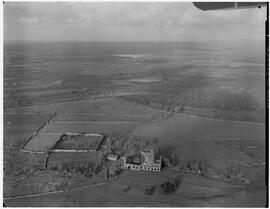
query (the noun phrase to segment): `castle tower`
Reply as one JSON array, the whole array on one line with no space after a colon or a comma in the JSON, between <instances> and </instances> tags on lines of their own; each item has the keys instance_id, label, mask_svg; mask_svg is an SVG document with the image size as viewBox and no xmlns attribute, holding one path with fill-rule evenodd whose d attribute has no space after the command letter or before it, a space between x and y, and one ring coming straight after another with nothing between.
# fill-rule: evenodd
<instances>
[{"instance_id":1,"label":"castle tower","mask_svg":"<svg viewBox=\"0 0 270 209\"><path fill-rule=\"evenodd\" d=\"M146 166L154 166L155 160L154 151L152 150L149 150L145 151L141 151L141 165Z\"/></svg>"}]
</instances>

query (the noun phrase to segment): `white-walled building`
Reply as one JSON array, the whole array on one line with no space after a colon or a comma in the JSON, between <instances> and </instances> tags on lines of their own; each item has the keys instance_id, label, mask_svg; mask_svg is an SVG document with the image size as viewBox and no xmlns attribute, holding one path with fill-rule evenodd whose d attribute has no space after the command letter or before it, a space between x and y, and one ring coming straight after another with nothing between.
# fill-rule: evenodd
<instances>
[{"instance_id":1,"label":"white-walled building","mask_svg":"<svg viewBox=\"0 0 270 209\"><path fill-rule=\"evenodd\" d=\"M117 161L118 159L118 155L113 154L109 154L107 157L108 160L113 161Z\"/></svg>"},{"instance_id":2,"label":"white-walled building","mask_svg":"<svg viewBox=\"0 0 270 209\"><path fill-rule=\"evenodd\" d=\"M139 154L131 155L127 155L123 157L121 157L122 163L122 168L124 169L137 170L141 170L154 171L158 172L161 171L161 158L155 158L154 151L152 150L149 150L145 151L141 151L141 153Z\"/></svg>"}]
</instances>

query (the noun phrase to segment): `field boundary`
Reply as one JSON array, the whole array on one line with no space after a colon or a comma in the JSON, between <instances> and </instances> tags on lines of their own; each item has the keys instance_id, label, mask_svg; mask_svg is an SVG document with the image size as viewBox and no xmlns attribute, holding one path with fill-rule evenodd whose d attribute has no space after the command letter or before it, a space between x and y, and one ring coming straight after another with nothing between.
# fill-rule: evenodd
<instances>
[{"instance_id":1,"label":"field boundary","mask_svg":"<svg viewBox=\"0 0 270 209\"><path fill-rule=\"evenodd\" d=\"M100 146L104 141L106 138L106 136L102 134L94 133L65 133L63 134L62 134L58 141L55 143L53 147L46 152L42 152L45 153L47 153L46 156L43 166L43 171L47 170L47 166L49 159L51 153L84 153L93 152L97 152ZM100 137L99 141L96 146L95 149L60 149L56 148L59 143L61 142L62 138L64 135L73 136L79 136L83 135L88 136L96 136ZM41 134L45 134L47 133L43 133ZM33 151L32 153L34 153Z\"/></svg>"},{"instance_id":2,"label":"field boundary","mask_svg":"<svg viewBox=\"0 0 270 209\"><path fill-rule=\"evenodd\" d=\"M116 116L131 117L156 117L152 115L148 115L132 114L121 114L105 113L88 113L90 112L86 113L80 112L75 113L77 112L73 113L75 112L70 113L66 112L60 112L59 115L63 114L74 115L93 115L108 116Z\"/></svg>"},{"instance_id":3,"label":"field boundary","mask_svg":"<svg viewBox=\"0 0 270 209\"><path fill-rule=\"evenodd\" d=\"M141 122L124 121L65 121L67 122L63 121L54 121L51 123L60 124L74 124L72 123L77 124L75 123L82 124L100 124L98 123L103 124L120 124L124 123L123 124L125 123L136 124Z\"/></svg>"},{"instance_id":4,"label":"field boundary","mask_svg":"<svg viewBox=\"0 0 270 209\"><path fill-rule=\"evenodd\" d=\"M75 149L53 149L48 152L53 153L66 152L70 153L74 152L75 153L79 152L80 153L92 152L96 152L96 150L92 150L91 148L91 150L87 150Z\"/></svg>"},{"instance_id":5,"label":"field boundary","mask_svg":"<svg viewBox=\"0 0 270 209\"><path fill-rule=\"evenodd\" d=\"M53 146L53 147L46 151L34 151L26 149L21 148L20 151L28 153L37 154L42 154L52 152L96 152L100 146L104 141L106 137L105 135L96 133L62 133L64 134L58 133L47 132L37 133L35 131L35 134L32 134L29 138L26 144L35 136L41 134L39 135L57 134L61 134L61 135L54 145ZM96 136L100 137L99 141L94 149L59 149L55 148L57 145L62 139L61 139L63 135L74 136L79 136L83 135L88 136Z\"/></svg>"},{"instance_id":6,"label":"field boundary","mask_svg":"<svg viewBox=\"0 0 270 209\"><path fill-rule=\"evenodd\" d=\"M47 166L49 158L50 153L49 151L46 155L46 157L44 161L43 167L43 171L46 171L47 170Z\"/></svg>"},{"instance_id":7,"label":"field boundary","mask_svg":"<svg viewBox=\"0 0 270 209\"><path fill-rule=\"evenodd\" d=\"M45 151L33 151L24 149L20 149L21 152L29 153L34 154L43 154L48 152Z\"/></svg>"}]
</instances>

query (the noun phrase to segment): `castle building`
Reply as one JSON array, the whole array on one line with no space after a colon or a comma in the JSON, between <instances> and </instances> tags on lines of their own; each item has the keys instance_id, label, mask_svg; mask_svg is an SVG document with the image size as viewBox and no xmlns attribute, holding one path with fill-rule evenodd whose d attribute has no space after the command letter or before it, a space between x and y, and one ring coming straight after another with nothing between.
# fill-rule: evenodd
<instances>
[{"instance_id":1,"label":"castle building","mask_svg":"<svg viewBox=\"0 0 270 209\"><path fill-rule=\"evenodd\" d=\"M137 170L141 170L154 171L158 172L161 171L161 158L155 158L155 155L153 150L148 150L146 151L141 151L141 153L139 154L127 155L123 157L121 157L122 163L122 168L124 169Z\"/></svg>"}]
</instances>

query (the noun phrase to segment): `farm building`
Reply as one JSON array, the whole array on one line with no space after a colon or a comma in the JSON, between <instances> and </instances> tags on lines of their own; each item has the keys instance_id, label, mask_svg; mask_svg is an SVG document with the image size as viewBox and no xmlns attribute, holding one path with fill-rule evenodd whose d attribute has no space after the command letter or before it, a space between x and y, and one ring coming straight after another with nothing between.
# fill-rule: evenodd
<instances>
[{"instance_id":1,"label":"farm building","mask_svg":"<svg viewBox=\"0 0 270 209\"><path fill-rule=\"evenodd\" d=\"M118 159L118 155L113 154L109 154L107 157L108 160L113 161L117 161Z\"/></svg>"},{"instance_id":2,"label":"farm building","mask_svg":"<svg viewBox=\"0 0 270 209\"><path fill-rule=\"evenodd\" d=\"M154 152L153 150L149 150L147 151L141 151L141 153L140 154L128 155L121 157L122 163L122 167L123 169L140 170L154 171L159 172L161 169L161 158L155 158Z\"/></svg>"}]
</instances>

